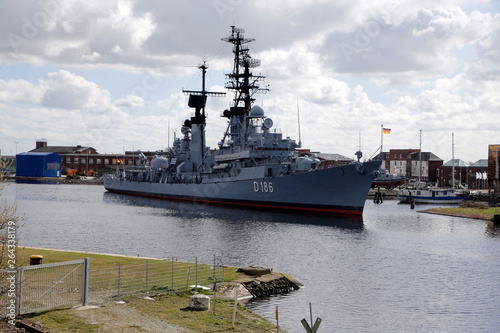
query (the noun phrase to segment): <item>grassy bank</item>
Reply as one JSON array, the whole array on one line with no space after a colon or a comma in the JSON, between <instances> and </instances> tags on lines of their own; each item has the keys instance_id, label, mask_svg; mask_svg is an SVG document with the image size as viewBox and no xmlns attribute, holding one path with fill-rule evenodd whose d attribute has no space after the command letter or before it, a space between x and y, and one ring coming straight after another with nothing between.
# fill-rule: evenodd
<instances>
[{"instance_id":1,"label":"grassy bank","mask_svg":"<svg viewBox=\"0 0 500 333\"><path fill-rule=\"evenodd\" d=\"M192 293L180 295L172 293L157 296L152 299L136 298L122 298L127 304L116 304L111 301L104 304L99 304L98 308L82 310L67 308L36 313L22 319L41 326L51 332L148 332L161 331L184 332L222 332L226 331L243 332L276 332L276 326L242 306L238 304L235 319L235 328L231 329L233 317L234 301L216 300L214 314L212 301L210 311L189 311L189 298ZM125 256L119 256L93 253L52 250L23 247L18 247L17 257L21 264L28 265L30 255L43 255L43 264L81 259L85 257L90 257L90 270L104 269L114 267L119 263L123 265L143 263L148 259L150 263L155 259ZM224 281L229 284L233 281L247 276L236 272L237 267L225 267Z\"/></svg>"},{"instance_id":2,"label":"grassy bank","mask_svg":"<svg viewBox=\"0 0 500 333\"><path fill-rule=\"evenodd\" d=\"M433 208L420 212L453 216L473 218L480 219L489 220L493 220L494 214L500 214L500 207L486 207L482 206L470 207L463 206L459 207Z\"/></svg>"}]
</instances>

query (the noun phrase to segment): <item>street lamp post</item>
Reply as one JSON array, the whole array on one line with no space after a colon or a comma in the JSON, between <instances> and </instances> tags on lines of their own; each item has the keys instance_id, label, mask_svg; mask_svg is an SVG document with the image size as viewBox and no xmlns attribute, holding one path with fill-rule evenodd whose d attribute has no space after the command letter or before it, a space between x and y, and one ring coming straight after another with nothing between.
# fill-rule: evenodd
<instances>
[{"instance_id":1,"label":"street lamp post","mask_svg":"<svg viewBox=\"0 0 500 333\"><path fill-rule=\"evenodd\" d=\"M87 147L87 151L86 149L87 153L86 166L86 175L88 178L89 174L88 168L89 166L89 160L88 162L89 156L89 150L90 146L89 148L90 143L86 143Z\"/></svg>"}]
</instances>

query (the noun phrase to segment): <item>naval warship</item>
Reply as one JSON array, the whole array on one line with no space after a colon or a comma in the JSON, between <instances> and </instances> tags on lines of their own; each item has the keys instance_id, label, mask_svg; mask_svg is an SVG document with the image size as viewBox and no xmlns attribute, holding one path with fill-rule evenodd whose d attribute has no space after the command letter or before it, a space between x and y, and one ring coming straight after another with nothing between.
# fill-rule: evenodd
<instances>
[{"instance_id":1,"label":"naval warship","mask_svg":"<svg viewBox=\"0 0 500 333\"><path fill-rule=\"evenodd\" d=\"M188 96L188 106L194 109L192 116L183 122L181 129L182 136L175 139L166 156L156 156L150 161L141 153L140 164L104 178L104 188L110 192L175 200L253 207L357 216L361 216L369 189L380 166L380 161L361 162L361 151L356 152L358 159L351 164L334 167L323 168L317 156L299 156L297 149L301 147L301 143L287 137L273 128L273 121L265 113L262 107L254 105L256 93L268 88L261 88L259 83L266 77L252 74L252 69L260 66L260 61L251 57L248 44L255 39L245 37L243 29L232 26L229 36L221 39L233 45L234 60L232 72L226 75L227 81L225 88L235 95L229 108L221 112L221 116L227 123L227 128L217 148L213 150L206 146L205 134L206 120L205 107L208 96L223 96L225 92L210 92L205 89L206 62L198 67L202 72L202 87L200 91L183 90Z\"/></svg>"}]
</instances>

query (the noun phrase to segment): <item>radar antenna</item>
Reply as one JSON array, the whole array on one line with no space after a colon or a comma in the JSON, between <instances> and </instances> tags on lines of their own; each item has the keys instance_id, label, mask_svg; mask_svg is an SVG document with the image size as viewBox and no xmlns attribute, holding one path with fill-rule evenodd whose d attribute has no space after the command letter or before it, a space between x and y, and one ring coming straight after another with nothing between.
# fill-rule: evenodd
<instances>
[{"instance_id":1,"label":"radar antenna","mask_svg":"<svg viewBox=\"0 0 500 333\"><path fill-rule=\"evenodd\" d=\"M256 92L267 92L269 88L260 88L259 84L259 80L264 79L265 76L251 74L250 69L260 66L260 60L252 58L249 53L249 48L244 45L256 40L253 38L245 38L243 29L237 28L231 25L231 35L221 39L234 45L233 49L234 59L233 72L225 75L230 81L226 83L225 87L235 91L234 102L229 113L224 113L224 116L229 117L236 115L247 115L255 99L253 96Z\"/></svg>"},{"instance_id":2,"label":"radar antenna","mask_svg":"<svg viewBox=\"0 0 500 333\"><path fill-rule=\"evenodd\" d=\"M214 92L206 91L205 86L205 82L206 71L208 68L205 59L202 64L197 67L202 71L202 90L200 91L183 90L183 92L189 95L188 106L195 109L195 117L191 119L191 122L201 124L205 124L206 115L205 114L205 108L207 96L225 96L225 92Z\"/></svg>"}]
</instances>

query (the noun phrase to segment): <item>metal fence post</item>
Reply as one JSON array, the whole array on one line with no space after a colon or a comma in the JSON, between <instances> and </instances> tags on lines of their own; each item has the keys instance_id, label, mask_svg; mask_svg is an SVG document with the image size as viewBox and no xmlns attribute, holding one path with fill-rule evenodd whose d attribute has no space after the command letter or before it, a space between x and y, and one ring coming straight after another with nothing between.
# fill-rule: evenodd
<instances>
[{"instance_id":1,"label":"metal fence post","mask_svg":"<svg viewBox=\"0 0 500 333\"><path fill-rule=\"evenodd\" d=\"M118 292L117 297L119 301L120 299L120 283L121 265L122 264L118 263Z\"/></svg>"},{"instance_id":2,"label":"metal fence post","mask_svg":"<svg viewBox=\"0 0 500 333\"><path fill-rule=\"evenodd\" d=\"M198 264L197 257L195 257L195 293L197 293L198 281Z\"/></svg>"},{"instance_id":3,"label":"metal fence post","mask_svg":"<svg viewBox=\"0 0 500 333\"><path fill-rule=\"evenodd\" d=\"M215 281L215 277L216 267L215 269L216 265L216 256L214 252L214 256L213 271L213 279L211 280Z\"/></svg>"},{"instance_id":4,"label":"metal fence post","mask_svg":"<svg viewBox=\"0 0 500 333\"><path fill-rule=\"evenodd\" d=\"M22 281L23 277L23 267L18 267L17 270L17 295L16 312L16 316L20 315L21 314L22 304L22 295L23 289L22 291L23 285Z\"/></svg>"},{"instance_id":5,"label":"metal fence post","mask_svg":"<svg viewBox=\"0 0 500 333\"><path fill-rule=\"evenodd\" d=\"M174 259L172 256L172 267L171 272L172 270L171 276L172 292L174 292Z\"/></svg>"},{"instance_id":6,"label":"metal fence post","mask_svg":"<svg viewBox=\"0 0 500 333\"><path fill-rule=\"evenodd\" d=\"M89 280L90 262L90 258L86 257L85 259L84 257L83 268L83 286L82 290L83 290L82 300L83 302L83 306L87 306L88 305L89 293Z\"/></svg>"},{"instance_id":7,"label":"metal fence post","mask_svg":"<svg viewBox=\"0 0 500 333\"><path fill-rule=\"evenodd\" d=\"M148 260L146 260L146 298L148 295Z\"/></svg>"}]
</instances>

